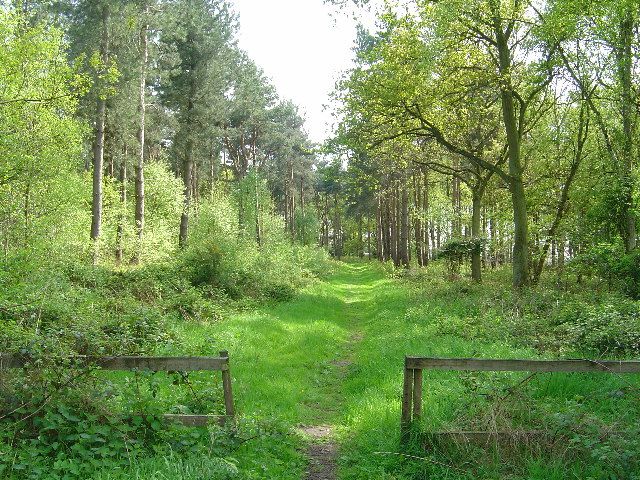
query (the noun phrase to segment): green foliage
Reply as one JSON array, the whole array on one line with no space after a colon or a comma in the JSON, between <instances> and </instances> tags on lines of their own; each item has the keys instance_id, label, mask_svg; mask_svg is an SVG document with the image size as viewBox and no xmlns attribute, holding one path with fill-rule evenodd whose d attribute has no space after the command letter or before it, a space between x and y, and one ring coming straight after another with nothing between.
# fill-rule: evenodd
<instances>
[{"instance_id":1,"label":"green foliage","mask_svg":"<svg viewBox=\"0 0 640 480\"><path fill-rule=\"evenodd\" d=\"M274 207L262 182L258 182L258 209L256 214L255 175L242 181L238 191L233 198L223 193L219 193L200 205L198 215L194 222L190 245L184 255L184 267L192 284L202 287L207 286L217 288L233 298L247 296L260 298L289 299L294 291L327 267L326 255L315 247L306 247L292 241L287 235L281 218L273 213ZM260 229L260 247L256 243L256 228Z\"/></svg>"},{"instance_id":2,"label":"green foliage","mask_svg":"<svg viewBox=\"0 0 640 480\"><path fill-rule=\"evenodd\" d=\"M59 403L54 406L47 406L39 412L23 408L15 412L14 416L34 414L34 419L27 422L19 421L6 428L0 428L0 474L6 479L67 480L93 478L98 479L161 478L199 479L204 478L229 479L260 479L262 474L277 473L280 467L272 461L291 449L291 440L281 424L273 422L260 422L253 420L241 420L237 426L224 428L212 425L207 428L191 428L167 424L156 414L132 415L115 415L103 410L91 412L92 404L80 404ZM158 472L166 472L167 477L157 477ZM252 443L248 456L246 442Z\"/></svg>"},{"instance_id":3,"label":"green foliage","mask_svg":"<svg viewBox=\"0 0 640 480\"><path fill-rule=\"evenodd\" d=\"M78 240L78 235L87 220L87 213L76 207L84 201L86 190L77 171L85 130L74 116L77 104L76 96L85 89L84 80L67 62L62 32L54 28L28 25L26 19L4 7L0 12L0 77L2 81L2 92L0 96L0 151L0 235L4 256L21 253L28 255L31 262L42 261L67 253L82 251L82 242Z\"/></svg>"},{"instance_id":4,"label":"green foliage","mask_svg":"<svg viewBox=\"0 0 640 480\"><path fill-rule=\"evenodd\" d=\"M632 298L640 299L640 254L636 251L626 254L619 244L597 244L577 256L571 263L571 270L580 275L596 276L606 281L610 288L616 288Z\"/></svg>"},{"instance_id":5,"label":"green foliage","mask_svg":"<svg viewBox=\"0 0 640 480\"><path fill-rule=\"evenodd\" d=\"M487 239L481 238L467 238L455 239L455 238L447 241L440 249L437 253L437 257L445 259L448 266L449 273L453 275L457 275L463 262L471 259L472 255L477 254L481 254L484 250Z\"/></svg>"},{"instance_id":6,"label":"green foliage","mask_svg":"<svg viewBox=\"0 0 640 480\"><path fill-rule=\"evenodd\" d=\"M446 242L441 248L438 253L438 257L447 259L449 261L454 261L461 262L462 260L469 259L474 254L480 254L483 252L486 239L478 238L464 238L462 239L453 239Z\"/></svg>"}]
</instances>

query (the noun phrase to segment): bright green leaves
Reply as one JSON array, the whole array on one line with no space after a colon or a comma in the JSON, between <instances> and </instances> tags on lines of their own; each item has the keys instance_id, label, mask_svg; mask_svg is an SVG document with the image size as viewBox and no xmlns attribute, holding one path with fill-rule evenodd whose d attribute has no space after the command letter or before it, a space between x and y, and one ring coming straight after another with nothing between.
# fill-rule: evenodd
<instances>
[{"instance_id":1,"label":"bright green leaves","mask_svg":"<svg viewBox=\"0 0 640 480\"><path fill-rule=\"evenodd\" d=\"M0 34L2 41L0 48L0 151L0 235L6 250L18 246L36 246L31 240L42 239L55 232L58 238L68 240L68 235L84 218L71 208L72 202L82 202L82 190L75 172L81 152L83 128L74 116L77 105L77 95L86 88L88 82L68 64L64 51L66 47L58 30L37 25L31 26L17 14L3 10L0 14ZM55 246L51 241L45 241L37 245L51 251Z\"/></svg>"}]
</instances>

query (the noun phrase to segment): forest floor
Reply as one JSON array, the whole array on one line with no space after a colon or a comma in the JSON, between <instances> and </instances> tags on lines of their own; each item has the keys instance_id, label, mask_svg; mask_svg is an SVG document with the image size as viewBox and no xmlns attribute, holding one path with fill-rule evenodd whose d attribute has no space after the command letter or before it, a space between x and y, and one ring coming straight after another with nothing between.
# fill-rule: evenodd
<instances>
[{"instance_id":1,"label":"forest floor","mask_svg":"<svg viewBox=\"0 0 640 480\"><path fill-rule=\"evenodd\" d=\"M539 354L530 348L516 348L503 338L478 339L447 329L456 322L477 315L473 286L462 283L452 286L438 277L411 282L391 278L378 263L337 263L333 272L299 292L292 300L233 314L222 321L208 324L184 323L176 326L176 350L161 352L191 355L214 355L223 348L230 352L235 402L243 422L274 423L288 432L277 444L266 447L250 437L234 452L241 468L262 473L248 477L280 480L385 479L389 480L499 478L522 479L600 478L600 470L588 470L588 464L580 461L574 467L561 456L554 460L544 454L500 457L500 452L475 451L462 456L448 451L400 450L399 427L404 355L467 357L534 358ZM556 375L529 379L519 390L508 390L522 381L522 374L458 374L450 372L425 373L424 428L445 430L458 421L456 427L475 429L531 422L551 411L562 422L571 422L574 416L591 419L593 428L605 425L638 409L630 395L612 397L609 393L627 388L624 379L584 375ZM515 392L496 409L490 399L500 397L506 390ZM496 461L485 463L494 454Z\"/></svg>"}]
</instances>

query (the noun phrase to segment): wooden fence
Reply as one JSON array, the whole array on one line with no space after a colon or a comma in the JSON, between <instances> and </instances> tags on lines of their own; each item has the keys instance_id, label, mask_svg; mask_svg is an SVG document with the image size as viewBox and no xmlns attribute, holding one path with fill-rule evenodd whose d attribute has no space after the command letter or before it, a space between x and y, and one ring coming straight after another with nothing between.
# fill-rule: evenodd
<instances>
[{"instance_id":1,"label":"wooden fence","mask_svg":"<svg viewBox=\"0 0 640 480\"><path fill-rule=\"evenodd\" d=\"M420 419L422 412L423 386L423 370L473 371L546 372L621 373L640 373L640 361L582 360L522 360L518 359L506 360L493 359L405 357L401 423L402 436L405 440L412 422ZM471 436L478 434L484 438L488 435L484 432L463 432Z\"/></svg>"},{"instance_id":2,"label":"wooden fence","mask_svg":"<svg viewBox=\"0 0 640 480\"><path fill-rule=\"evenodd\" d=\"M225 415L202 415L164 414L165 419L175 421L187 426L204 426L213 421L223 423L234 418L234 409L228 351L221 351L218 357L149 357L135 356L101 357L80 356L71 358L72 360L88 366L95 366L105 370L120 371L188 372L193 371L220 371L222 378ZM16 355L0 354L0 371L5 370L23 368L31 359Z\"/></svg>"}]
</instances>

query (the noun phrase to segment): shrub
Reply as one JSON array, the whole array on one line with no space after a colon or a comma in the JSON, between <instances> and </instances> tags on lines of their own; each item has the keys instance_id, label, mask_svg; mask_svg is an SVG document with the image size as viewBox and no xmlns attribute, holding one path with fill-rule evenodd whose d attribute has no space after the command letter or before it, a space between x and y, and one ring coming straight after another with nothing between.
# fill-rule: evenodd
<instances>
[{"instance_id":1,"label":"shrub","mask_svg":"<svg viewBox=\"0 0 640 480\"><path fill-rule=\"evenodd\" d=\"M616 288L632 298L636 299L640 298L640 253L636 251L626 254L619 244L598 244L577 256L571 264L571 269L578 275L596 276L606 281L610 288Z\"/></svg>"}]
</instances>

